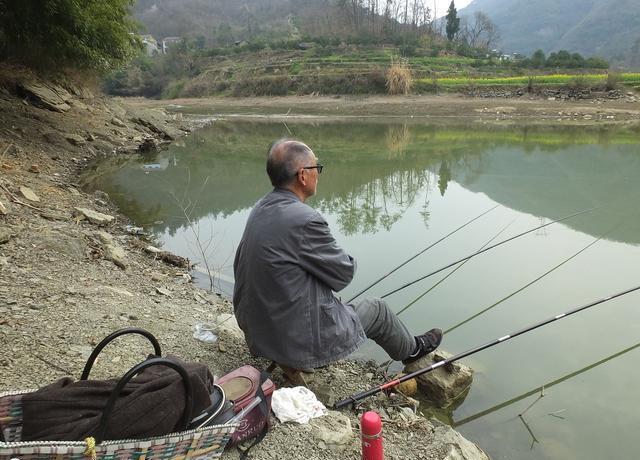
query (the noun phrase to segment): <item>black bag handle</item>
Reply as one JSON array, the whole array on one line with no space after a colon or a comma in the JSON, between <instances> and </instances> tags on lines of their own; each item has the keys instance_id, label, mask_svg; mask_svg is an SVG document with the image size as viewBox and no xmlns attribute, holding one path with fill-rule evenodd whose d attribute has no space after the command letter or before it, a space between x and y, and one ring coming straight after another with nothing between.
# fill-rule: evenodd
<instances>
[{"instance_id":1,"label":"black bag handle","mask_svg":"<svg viewBox=\"0 0 640 460\"><path fill-rule=\"evenodd\" d=\"M96 444L100 444L103 440L105 433L107 423L115 405L115 403L125 385L135 376L143 370L151 366L162 365L172 368L180 374L185 388L185 409L177 431L185 431L191 420L193 408L193 390L191 382L186 371L181 365L176 362L165 358L157 357L146 360L130 369L119 381L114 389L111 393L107 402L94 437Z\"/></svg>"},{"instance_id":2,"label":"black bag handle","mask_svg":"<svg viewBox=\"0 0 640 460\"><path fill-rule=\"evenodd\" d=\"M143 336L150 341L154 349L154 355L159 357L161 354L161 347L155 336L145 329L133 327L129 327L118 330L105 337L94 349L89 357L81 375L80 380L87 380L93 365L99 354L103 348L117 337L128 334L138 334Z\"/></svg>"}]
</instances>

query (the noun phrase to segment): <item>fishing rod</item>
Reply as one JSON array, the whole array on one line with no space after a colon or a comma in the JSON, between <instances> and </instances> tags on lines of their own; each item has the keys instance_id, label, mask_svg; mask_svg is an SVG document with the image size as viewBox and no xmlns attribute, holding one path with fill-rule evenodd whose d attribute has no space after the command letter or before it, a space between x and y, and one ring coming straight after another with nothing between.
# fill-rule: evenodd
<instances>
[{"instance_id":1,"label":"fishing rod","mask_svg":"<svg viewBox=\"0 0 640 460\"><path fill-rule=\"evenodd\" d=\"M452 427L455 428L463 425L482 417L514 404L528 397L540 392L543 388L546 390L554 386L564 382L584 373L640 347L640 343L635 344L613 354L588 365L580 369L574 371L545 384L535 388L501 403L495 405L489 408L460 420L456 421L452 421Z\"/></svg>"},{"instance_id":2,"label":"fishing rod","mask_svg":"<svg viewBox=\"0 0 640 460\"><path fill-rule=\"evenodd\" d=\"M345 399L335 403L334 408L339 409L350 404L355 404L360 400L393 387L403 382L432 371L436 369L494 346L553 322L600 304L628 294L635 291L640 290L640 286L636 286L590 303L573 309L529 326L525 328L509 334L451 357L442 361L437 362L428 367L424 368L403 376L399 378L385 383L377 387L358 393L352 395Z\"/></svg>"},{"instance_id":3,"label":"fishing rod","mask_svg":"<svg viewBox=\"0 0 640 460\"><path fill-rule=\"evenodd\" d=\"M350 303L365 292L413 260L425 252L438 244L447 238L493 210L500 206L499 204L480 214L431 244L390 271L356 294L349 300L345 303Z\"/></svg>"},{"instance_id":4,"label":"fishing rod","mask_svg":"<svg viewBox=\"0 0 640 460\"><path fill-rule=\"evenodd\" d=\"M445 276L416 298L396 313L398 316L409 308L430 292L442 283L465 265L470 259L467 259L451 271ZM514 219L489 240L478 249L480 250L487 246L494 240L511 226L517 219Z\"/></svg>"},{"instance_id":5,"label":"fishing rod","mask_svg":"<svg viewBox=\"0 0 640 460\"><path fill-rule=\"evenodd\" d=\"M492 304L488 307L475 314L444 331L444 335L456 329L465 324L480 316L531 286L550 274L582 253L601 240L613 230L612 230L597 238L584 247L553 267L518 289Z\"/></svg>"},{"instance_id":6,"label":"fishing rod","mask_svg":"<svg viewBox=\"0 0 640 460\"><path fill-rule=\"evenodd\" d=\"M577 216L597 209L594 207L574 213L564 217L538 226L529 230L525 231L507 239L487 247L440 268L421 277L413 281L407 283L381 296L381 298L385 298L433 275L438 273L459 263L465 261L499 246L506 243L530 233L545 227Z\"/></svg>"}]
</instances>

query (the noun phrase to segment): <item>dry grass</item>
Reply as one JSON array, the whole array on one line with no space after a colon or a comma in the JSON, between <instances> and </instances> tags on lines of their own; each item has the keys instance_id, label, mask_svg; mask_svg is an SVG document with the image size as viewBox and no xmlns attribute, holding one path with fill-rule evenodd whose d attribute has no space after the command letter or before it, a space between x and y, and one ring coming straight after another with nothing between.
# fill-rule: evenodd
<instances>
[{"instance_id":1,"label":"dry grass","mask_svg":"<svg viewBox=\"0 0 640 460\"><path fill-rule=\"evenodd\" d=\"M406 60L400 60L392 63L386 74L386 87L390 95L406 95L410 93L413 82L411 71Z\"/></svg>"}]
</instances>

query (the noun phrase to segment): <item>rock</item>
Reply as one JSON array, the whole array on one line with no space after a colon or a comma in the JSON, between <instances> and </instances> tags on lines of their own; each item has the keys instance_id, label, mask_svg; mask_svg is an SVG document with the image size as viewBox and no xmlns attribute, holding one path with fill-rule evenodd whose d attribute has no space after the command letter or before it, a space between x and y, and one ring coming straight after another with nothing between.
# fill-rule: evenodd
<instances>
[{"instance_id":1,"label":"rock","mask_svg":"<svg viewBox=\"0 0 640 460\"><path fill-rule=\"evenodd\" d=\"M413 396L417 393L418 389L416 378L412 378L397 385L397 390L401 393L407 396ZM400 378L406 374L400 374L393 378Z\"/></svg>"},{"instance_id":2,"label":"rock","mask_svg":"<svg viewBox=\"0 0 640 460\"><path fill-rule=\"evenodd\" d=\"M172 294L171 293L168 289L160 287L156 287L155 289L157 293L169 297L171 297Z\"/></svg>"},{"instance_id":3,"label":"rock","mask_svg":"<svg viewBox=\"0 0 640 460\"><path fill-rule=\"evenodd\" d=\"M490 460L486 453L481 450L477 445L469 441L450 427L446 425L436 426L433 435L433 442L428 445L426 454L427 458L437 458L445 460ZM446 452L446 455L442 455Z\"/></svg>"},{"instance_id":4,"label":"rock","mask_svg":"<svg viewBox=\"0 0 640 460\"><path fill-rule=\"evenodd\" d=\"M86 140L82 137L78 135L74 134L65 134L65 139L70 143L75 146L81 146L86 144Z\"/></svg>"},{"instance_id":5,"label":"rock","mask_svg":"<svg viewBox=\"0 0 640 460\"><path fill-rule=\"evenodd\" d=\"M161 273L155 272L154 271L151 275L151 279L154 281L158 282L163 281L166 279L166 275Z\"/></svg>"},{"instance_id":6,"label":"rock","mask_svg":"<svg viewBox=\"0 0 640 460\"><path fill-rule=\"evenodd\" d=\"M339 412L333 411L328 411L327 415L317 418L312 419L310 423L312 436L320 444L333 451L341 451L346 448L353 438L351 423L348 417Z\"/></svg>"},{"instance_id":7,"label":"rock","mask_svg":"<svg viewBox=\"0 0 640 460\"><path fill-rule=\"evenodd\" d=\"M40 168L38 164L32 164L28 170L29 172L38 174L39 172L40 174Z\"/></svg>"},{"instance_id":8,"label":"rock","mask_svg":"<svg viewBox=\"0 0 640 460\"><path fill-rule=\"evenodd\" d=\"M419 387L426 397L439 408L446 408L451 406L454 402L461 403L470 388L473 380L473 373L472 369L458 362L455 362L448 365L438 368L431 372L421 375L417 377ZM410 373L420 369L428 367L437 362L442 361L451 357L451 355L441 350L436 351L410 364L405 367L405 372Z\"/></svg>"},{"instance_id":9,"label":"rock","mask_svg":"<svg viewBox=\"0 0 640 460\"><path fill-rule=\"evenodd\" d=\"M40 213L40 217L41 217L47 220L54 221L63 221L67 218L64 215L49 211L44 211Z\"/></svg>"},{"instance_id":10,"label":"rock","mask_svg":"<svg viewBox=\"0 0 640 460\"><path fill-rule=\"evenodd\" d=\"M147 128L152 132L160 135L167 140L174 140L182 135L180 131L176 128L167 123L169 116L164 110L154 109L147 109L143 110L138 110L130 118L131 121Z\"/></svg>"},{"instance_id":11,"label":"rock","mask_svg":"<svg viewBox=\"0 0 640 460\"><path fill-rule=\"evenodd\" d=\"M28 187L24 186L21 186L19 190L23 197L30 201L35 202L40 202L40 198Z\"/></svg>"},{"instance_id":12,"label":"rock","mask_svg":"<svg viewBox=\"0 0 640 460\"><path fill-rule=\"evenodd\" d=\"M125 123L121 120L115 117L111 119L111 124L112 124L118 127L125 128L127 127Z\"/></svg>"},{"instance_id":13,"label":"rock","mask_svg":"<svg viewBox=\"0 0 640 460\"><path fill-rule=\"evenodd\" d=\"M147 138L141 143L140 144L137 149L139 153L150 153L157 152L159 148L159 143L156 139L152 138Z\"/></svg>"},{"instance_id":14,"label":"rock","mask_svg":"<svg viewBox=\"0 0 640 460\"><path fill-rule=\"evenodd\" d=\"M309 389L316 395L317 399L321 402L327 407L333 407L338 400L334 387L330 384L324 383L320 380L314 380L311 378L307 379L307 376L313 376L313 374L302 373L305 380Z\"/></svg>"},{"instance_id":15,"label":"rock","mask_svg":"<svg viewBox=\"0 0 640 460\"><path fill-rule=\"evenodd\" d=\"M48 131L43 134L43 136L47 142L55 146L60 146L65 147L67 143L64 136L62 136L59 132L55 131Z\"/></svg>"},{"instance_id":16,"label":"rock","mask_svg":"<svg viewBox=\"0 0 640 460\"><path fill-rule=\"evenodd\" d=\"M33 81L20 84L18 86L19 91L23 93L33 105L53 111L60 112L67 112L71 107L69 103L71 96L65 89L55 84Z\"/></svg>"},{"instance_id":17,"label":"rock","mask_svg":"<svg viewBox=\"0 0 640 460\"><path fill-rule=\"evenodd\" d=\"M14 144L9 144L9 146L4 150L4 154L6 154L12 156L17 156L21 153L21 149L17 146Z\"/></svg>"},{"instance_id":18,"label":"rock","mask_svg":"<svg viewBox=\"0 0 640 460\"><path fill-rule=\"evenodd\" d=\"M86 208L82 208L76 207L74 210L74 215L83 217L93 224L100 226L105 225L113 221L114 217L109 215L103 214Z\"/></svg>"},{"instance_id":19,"label":"rock","mask_svg":"<svg viewBox=\"0 0 640 460\"><path fill-rule=\"evenodd\" d=\"M235 338L244 342L245 338L243 331L240 328L234 315L232 314L222 314L217 317L215 321L216 327L217 332L223 332Z\"/></svg>"},{"instance_id":20,"label":"rock","mask_svg":"<svg viewBox=\"0 0 640 460\"><path fill-rule=\"evenodd\" d=\"M8 211L5 205L0 201L0 215L7 215L8 213Z\"/></svg>"},{"instance_id":21,"label":"rock","mask_svg":"<svg viewBox=\"0 0 640 460\"><path fill-rule=\"evenodd\" d=\"M38 251L46 250L50 251L58 256L64 256L73 261L83 260L85 258L86 244L83 238L78 237L73 233L69 235L58 231L53 231L49 229L44 229L39 235Z\"/></svg>"},{"instance_id":22,"label":"rock","mask_svg":"<svg viewBox=\"0 0 640 460\"><path fill-rule=\"evenodd\" d=\"M13 236L12 232L7 228L0 228L0 245L8 243L9 241Z\"/></svg>"},{"instance_id":23,"label":"rock","mask_svg":"<svg viewBox=\"0 0 640 460\"><path fill-rule=\"evenodd\" d=\"M101 232L96 232L96 235L103 245L104 253L104 258L113 262L117 266L125 270L128 266L126 253L120 245L116 243L111 235L105 232L99 231Z\"/></svg>"},{"instance_id":24,"label":"rock","mask_svg":"<svg viewBox=\"0 0 640 460\"><path fill-rule=\"evenodd\" d=\"M109 195L105 192L101 190L95 190L93 194L95 198L107 202L109 201Z\"/></svg>"}]
</instances>

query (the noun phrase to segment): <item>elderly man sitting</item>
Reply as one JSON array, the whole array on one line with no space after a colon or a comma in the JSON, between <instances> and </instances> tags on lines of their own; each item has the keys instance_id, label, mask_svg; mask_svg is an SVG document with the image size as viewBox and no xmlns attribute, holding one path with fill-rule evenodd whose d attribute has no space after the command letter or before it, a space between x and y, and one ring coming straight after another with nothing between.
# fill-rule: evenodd
<instances>
[{"instance_id":1,"label":"elderly man sitting","mask_svg":"<svg viewBox=\"0 0 640 460\"><path fill-rule=\"evenodd\" d=\"M274 189L257 202L250 215L234 260L235 286L233 300L235 315L252 353L295 369L304 369L320 367L345 357L356 350L369 337L384 349L391 358L407 364L435 350L441 342L442 333L438 328L414 337L381 299L367 299L351 304L343 304L334 294L348 285L353 278L356 265L354 259L338 246L321 214L304 202L316 192L319 176L323 170L312 150L302 142L284 138L272 144L268 153L266 169Z\"/></svg>"}]
</instances>

